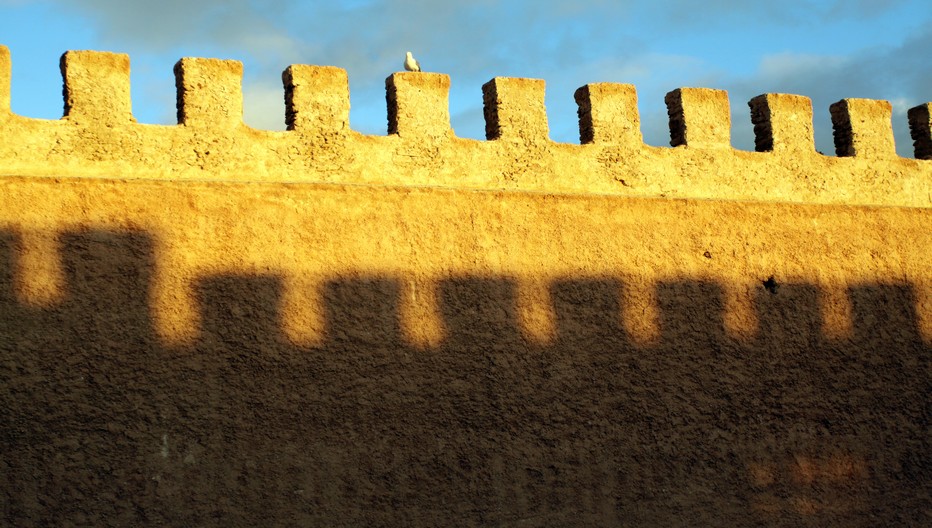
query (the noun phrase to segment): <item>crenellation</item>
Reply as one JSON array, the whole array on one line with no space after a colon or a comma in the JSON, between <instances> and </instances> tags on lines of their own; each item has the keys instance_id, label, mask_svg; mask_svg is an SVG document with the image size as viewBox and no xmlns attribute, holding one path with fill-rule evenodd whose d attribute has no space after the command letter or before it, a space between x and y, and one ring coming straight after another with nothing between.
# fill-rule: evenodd
<instances>
[{"instance_id":1,"label":"crenellation","mask_svg":"<svg viewBox=\"0 0 932 528\"><path fill-rule=\"evenodd\" d=\"M385 79L388 120L388 134L396 134L403 137L427 138L432 137L444 137L452 135L452 129L450 124L449 101L450 77L444 74L413 72L397 72Z\"/></svg>"},{"instance_id":2,"label":"crenellation","mask_svg":"<svg viewBox=\"0 0 932 528\"><path fill-rule=\"evenodd\" d=\"M390 135L365 135L350 130L348 73L340 68L294 65L283 72L287 131L255 130L242 123L242 65L233 61L182 59L177 66L179 126L133 123L125 55L71 51L62 59L67 115L59 120L32 119L0 109L0 434L3 439L0 526L137 525L483 526L488 525L672 526L821 525L919 526L927 508L929 378L932 342L932 162L874 153L875 126L891 114L880 102L849 100L836 110L852 156L839 158L814 154L811 102L806 97L767 93L749 102L760 153L730 148L728 98L724 91L686 88L668 94L675 148L643 145L634 86L594 83L577 90L582 146L549 141L541 80L496 78L482 88L490 141L456 138L450 126L448 75L398 72L385 80ZM908 114L917 144L929 146L929 104ZM9 88L9 53L0 47L0 80Z\"/></svg>"},{"instance_id":3,"label":"crenellation","mask_svg":"<svg viewBox=\"0 0 932 528\"><path fill-rule=\"evenodd\" d=\"M329 66L291 65L283 72L282 77L285 93L286 121L287 129L302 132L312 132L320 135L333 134L345 134L349 132L349 117L350 103L347 70Z\"/></svg>"},{"instance_id":4,"label":"crenellation","mask_svg":"<svg viewBox=\"0 0 932 528\"><path fill-rule=\"evenodd\" d=\"M671 147L686 146L693 148L731 148L730 137L730 111L727 92L722 90L699 88L679 88L668 93L665 98L668 110L671 139Z\"/></svg>"},{"instance_id":5,"label":"crenellation","mask_svg":"<svg viewBox=\"0 0 932 528\"><path fill-rule=\"evenodd\" d=\"M64 118L82 126L92 125L111 126L135 122L132 113L130 91L130 60L128 55L107 52L85 51L69 51L61 56L60 65L63 80Z\"/></svg>"},{"instance_id":6,"label":"crenellation","mask_svg":"<svg viewBox=\"0 0 932 528\"><path fill-rule=\"evenodd\" d=\"M129 88L129 59L126 55L88 51L67 52L62 59L66 116L60 120L44 120L15 115L9 110L10 53L0 49L0 109L0 134L0 165L8 175L74 174L83 177L195 180L238 180L381 185L418 185L556 193L928 207L932 190L929 162L897 157L893 151L889 102L847 99L833 109L833 118L847 159L814 155L811 101L803 95L765 94L748 102L756 136L756 150L768 156L731 149L728 95L725 91L683 87L667 95L672 145L689 149L656 147L643 144L635 86L611 83L593 83L576 90L581 146L550 141L543 80L499 77L482 86L488 141L454 140L449 107L450 77L446 74L398 72L385 79L389 137L355 133L349 126L349 84L346 70L332 66L292 65L282 73L287 132L254 131L242 123L242 66L239 62L185 57L175 65L180 126L142 125L133 120ZM910 122L919 160L930 158L928 105L910 111Z\"/></svg>"},{"instance_id":7,"label":"crenellation","mask_svg":"<svg viewBox=\"0 0 932 528\"><path fill-rule=\"evenodd\" d=\"M755 135L755 148L756 152L787 151L795 153L815 153L813 126L813 114L811 100L807 97L796 95L775 93L759 95L748 102Z\"/></svg>"},{"instance_id":8,"label":"crenellation","mask_svg":"<svg viewBox=\"0 0 932 528\"><path fill-rule=\"evenodd\" d=\"M830 106L836 155L840 157L852 157L885 158L896 157L892 127L892 106L889 101L849 98L836 102Z\"/></svg>"},{"instance_id":9,"label":"crenellation","mask_svg":"<svg viewBox=\"0 0 932 528\"><path fill-rule=\"evenodd\" d=\"M544 102L545 90L545 81L539 79L496 77L482 86L483 95L484 113L486 124L486 136L488 140L506 139L511 140L522 140L526 142L540 142L549 140L549 130Z\"/></svg>"},{"instance_id":10,"label":"crenellation","mask_svg":"<svg viewBox=\"0 0 932 528\"><path fill-rule=\"evenodd\" d=\"M908 110L908 116L910 132L914 143L914 150L916 159L932 160L932 103L927 103L912 108Z\"/></svg>"},{"instance_id":11,"label":"crenellation","mask_svg":"<svg viewBox=\"0 0 932 528\"><path fill-rule=\"evenodd\" d=\"M637 94L635 86L629 84L609 83L591 83L576 90L574 97L578 105L578 112L580 132L580 143L585 144L620 144L639 149L643 144L637 101Z\"/></svg>"},{"instance_id":12,"label":"crenellation","mask_svg":"<svg viewBox=\"0 0 932 528\"><path fill-rule=\"evenodd\" d=\"M243 124L242 65L240 61L197 58L183 58L174 67L176 79L178 123L183 125L198 127L237 128Z\"/></svg>"}]
</instances>

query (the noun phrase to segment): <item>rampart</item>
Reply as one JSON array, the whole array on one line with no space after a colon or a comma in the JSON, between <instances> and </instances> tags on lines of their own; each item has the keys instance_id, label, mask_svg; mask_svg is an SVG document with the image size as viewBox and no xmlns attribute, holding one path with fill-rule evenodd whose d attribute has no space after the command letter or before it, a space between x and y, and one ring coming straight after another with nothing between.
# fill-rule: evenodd
<instances>
[{"instance_id":1,"label":"rampart","mask_svg":"<svg viewBox=\"0 0 932 528\"><path fill-rule=\"evenodd\" d=\"M895 155L889 102L846 98L831 107L837 157L815 152L809 99L786 94L764 94L749 102L758 153L732 149L726 92L685 87L667 94L672 148L643 145L633 86L593 83L577 90L581 145L549 141L542 80L497 78L482 86L488 141L457 138L449 126L447 75L397 72L386 79L388 136L366 136L350 129L347 75L339 68L295 65L283 72L287 132L253 130L242 123L241 65L233 60L183 59L177 64L178 126L137 125L130 109L128 56L95 52L67 52L62 58L65 110L61 120L28 119L9 111L10 57L0 46L0 296L1 525L441 526L915 526L931 524L930 361L932 350L932 136L928 103L908 112L916 160Z\"/></svg>"}]
</instances>

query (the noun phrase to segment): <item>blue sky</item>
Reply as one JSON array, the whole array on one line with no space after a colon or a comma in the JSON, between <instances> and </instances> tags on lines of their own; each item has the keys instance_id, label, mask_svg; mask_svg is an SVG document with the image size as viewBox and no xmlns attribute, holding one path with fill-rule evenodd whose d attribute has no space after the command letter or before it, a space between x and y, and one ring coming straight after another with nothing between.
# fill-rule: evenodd
<instances>
[{"instance_id":1,"label":"blue sky","mask_svg":"<svg viewBox=\"0 0 932 528\"><path fill-rule=\"evenodd\" d=\"M339 66L348 70L351 95L351 127L366 134L386 134L384 78L401 68L405 50L412 50L425 69L451 75L450 103L453 128L462 137L483 138L481 84L496 76L536 77L547 81L546 102L553 140L578 143L574 89L591 82L619 82L636 84L645 142L656 146L669 144L663 94L680 86L728 89L732 106L734 147L752 151L754 147L747 100L765 92L797 93L813 98L817 149L833 153L828 105L848 96L891 100L894 107L893 126L900 155L913 156L905 114L907 108L932 100L932 2L926 0L653 1L564 0L466 1L412 0L385 1L193 0L0 0L0 43L11 49L13 65L12 102L14 112L31 117L59 119L62 109L59 56L68 49L91 49L129 53L131 58L133 109L138 122L168 124L175 123L173 64L184 55L236 59L244 63L245 121L256 128L283 129L284 109L280 71L295 63Z\"/></svg>"}]
</instances>

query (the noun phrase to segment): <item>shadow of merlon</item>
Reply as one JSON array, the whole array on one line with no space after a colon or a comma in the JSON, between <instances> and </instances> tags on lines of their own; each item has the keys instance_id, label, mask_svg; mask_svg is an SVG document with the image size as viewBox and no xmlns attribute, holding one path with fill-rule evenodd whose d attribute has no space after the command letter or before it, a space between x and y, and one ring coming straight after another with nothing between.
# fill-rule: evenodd
<instances>
[{"instance_id":1,"label":"shadow of merlon","mask_svg":"<svg viewBox=\"0 0 932 528\"><path fill-rule=\"evenodd\" d=\"M283 281L279 275L232 274L203 277L194 285L203 324L196 343L170 347L155 338L149 299L157 258L147 233L98 230L64 233L59 239L66 286L62 303L44 310L22 305L15 295L20 235L8 230L0 233L0 472L0 524L361 525L515 524L524 519L596 525L678 526L686 519L710 526L741 524L780 525L917 524L925 505L921 490L932 478L929 438L930 350L919 337L914 291L906 284L858 284L849 289L855 332L844 340L823 335L819 288L812 284L781 284L774 294L761 287L755 298L759 338L744 343L725 333L725 285L686 278L657 284L662 339L648 347L638 347L622 327L624 282L612 277L564 277L550 284L557 339L546 347L526 340L519 329L517 282L509 278L466 275L439 281L435 293L448 338L430 351L408 346L401 331L402 276L334 276L322 286L326 331L320 347L292 346L281 328Z\"/></svg>"}]
</instances>

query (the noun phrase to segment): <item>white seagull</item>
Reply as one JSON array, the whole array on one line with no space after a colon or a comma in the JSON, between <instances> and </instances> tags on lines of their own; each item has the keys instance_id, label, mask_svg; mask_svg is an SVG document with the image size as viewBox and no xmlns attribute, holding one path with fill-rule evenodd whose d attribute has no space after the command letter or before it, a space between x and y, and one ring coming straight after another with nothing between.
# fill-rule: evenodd
<instances>
[{"instance_id":1,"label":"white seagull","mask_svg":"<svg viewBox=\"0 0 932 528\"><path fill-rule=\"evenodd\" d=\"M404 68L408 71L416 72L420 72L421 70L420 66L417 60L415 59L410 51L406 51L406 57L404 63Z\"/></svg>"}]
</instances>

